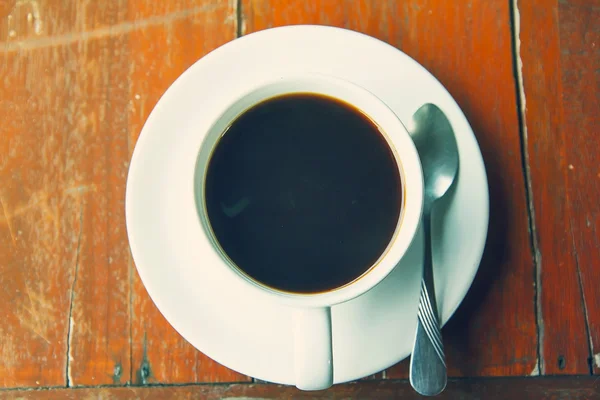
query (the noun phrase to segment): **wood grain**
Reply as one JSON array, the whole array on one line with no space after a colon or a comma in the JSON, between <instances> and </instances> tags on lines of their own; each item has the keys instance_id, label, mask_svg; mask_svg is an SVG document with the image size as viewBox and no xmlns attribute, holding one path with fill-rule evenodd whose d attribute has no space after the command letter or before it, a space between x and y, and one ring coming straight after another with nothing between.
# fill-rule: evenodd
<instances>
[{"instance_id":1,"label":"wood grain","mask_svg":"<svg viewBox=\"0 0 600 400\"><path fill-rule=\"evenodd\" d=\"M69 386L120 382L129 380L130 339L129 330L130 317L129 300L129 254L123 213L124 205L124 190L128 159L127 130L127 120L121 117L121 112L128 100L122 84L127 63L125 57L114 56L114 49L122 44L122 38L110 37L64 46L78 56L72 64L74 75L72 81L65 84L65 90L72 93L69 97L69 110L82 125L78 126L81 137L78 147L68 144L78 156L77 165L92 186L92 191L81 212L81 228L77 266L72 284L72 301L70 309L67 380Z\"/></svg>"},{"instance_id":2,"label":"wood grain","mask_svg":"<svg viewBox=\"0 0 600 400\"><path fill-rule=\"evenodd\" d=\"M173 81L186 69L205 54L222 44L235 38L237 18L234 1L196 1L195 7L203 11L162 24L135 30L129 35L130 65L130 87L131 95L129 109L130 143L132 147L146 119L159 98ZM149 297L138 275L134 272L133 276L132 323L132 379L135 384L246 381L250 379L222 366L205 356L184 340L165 320ZM135 10L144 14L155 14L151 10L145 11L136 3ZM148 10L154 7L155 2L148 1L145 6Z\"/></svg>"},{"instance_id":3,"label":"wood grain","mask_svg":"<svg viewBox=\"0 0 600 400\"><path fill-rule=\"evenodd\" d=\"M74 318L72 312L79 288L76 284L77 271L91 267L90 250L94 232L84 232L99 207L94 195L109 178L101 159L97 168L87 152L100 152L108 149L99 136L101 129L99 110L85 99L102 96L107 87L103 83L102 68L93 68L100 54L97 47L92 46L86 55L75 46L65 46L57 48L42 48L26 53L8 51L0 54L0 70L7 73L1 81L0 114L2 119L0 149L0 198L2 210L0 229L3 246L0 251L0 305L3 317L0 327L0 359L0 385L5 386L65 385ZM79 70L82 65L91 67L84 71Z\"/></svg>"},{"instance_id":4,"label":"wood grain","mask_svg":"<svg viewBox=\"0 0 600 400\"><path fill-rule=\"evenodd\" d=\"M539 316L541 340L542 374L586 374L590 372L591 357L600 345L600 297L597 289L600 284L600 274L596 267L600 262L600 244L596 230L600 220L600 208L597 201L600 190L600 170L598 166L597 135L599 131L600 61L599 8L590 1L548 3L544 1L518 2L521 18L521 52L526 110L524 118L527 137L533 205L536 225L535 239L539 248Z\"/></svg>"},{"instance_id":5,"label":"wood grain","mask_svg":"<svg viewBox=\"0 0 600 400\"><path fill-rule=\"evenodd\" d=\"M0 325L0 387L120 384L134 381L149 361L149 375L141 383L158 382L234 381L246 379L214 363L182 340L157 312L135 273L130 260L124 218L124 191L128 163L138 132L160 94L188 66L210 50L235 37L236 25L234 2L180 1L157 4L149 1L132 3L121 1L77 3L73 1L41 2L21 1L2 3L0 29L0 70L2 74L0 94L0 114L5 122L0 129L0 202L0 234L4 245L0 250L0 308L6 317Z\"/></svg>"},{"instance_id":6,"label":"wood grain","mask_svg":"<svg viewBox=\"0 0 600 400\"><path fill-rule=\"evenodd\" d=\"M350 28L377 37L403 50L431 71L448 89L463 109L474 129L486 162L490 186L491 208L490 232L483 262L473 287L464 303L443 332L448 355L449 373L454 376L528 375L536 370L537 352L533 277L534 267L528 232L527 206L522 168L516 95L511 44L511 32L509 3L474 0L444 4L431 0L422 0L407 2L363 0L351 2L321 0L313 2L242 0L243 32L248 33L267 28L287 24L316 23ZM404 377L408 374L405 362L387 372L388 377Z\"/></svg>"},{"instance_id":7,"label":"wood grain","mask_svg":"<svg viewBox=\"0 0 600 400\"><path fill-rule=\"evenodd\" d=\"M5 386L34 386L38 384L70 385L114 382L114 371L129 371L130 350L129 329L129 258L123 214L124 185L128 158L127 121L118 116L126 101L123 88L125 60L113 54L113 49L123 43L121 38L107 34L87 39L76 36L66 36L56 42L38 42L43 32L35 27L38 22L51 31L58 25L65 29L70 26L51 14L46 15L36 2L17 1L7 18L2 20L5 45L2 57L6 63L20 72L9 70L7 76L12 86L3 88L4 99L11 97L11 89L22 86L21 93L9 102L4 101L2 113L5 120L13 120L15 111L23 112L20 125L9 125L2 142L9 156L2 167L4 175L3 209L12 235L8 210L12 204L24 204L22 215L32 214L18 231L28 233L28 238L35 247L29 250L35 263L31 266L16 264L25 280L52 288L51 281L56 287L53 291L37 293L49 309L54 308L66 315L46 314L61 336L55 341L65 350L51 354L60 366L60 373L51 370L52 382L33 374L28 380L3 382ZM120 14L116 4L109 3L100 7L93 15L103 15L115 24ZM30 366L45 375L46 356L31 352ZM55 232L40 230L39 210L45 214L42 219L52 223ZM56 253L56 261L50 262L39 259L45 252ZM29 368L12 367L20 374ZM84 17L76 24L87 26ZM17 339L27 345L27 336ZM14 304L3 302L5 306L13 308ZM38 241L46 242L43 246L35 245ZM36 269L45 269L42 275Z\"/></svg>"},{"instance_id":8,"label":"wood grain","mask_svg":"<svg viewBox=\"0 0 600 400\"><path fill-rule=\"evenodd\" d=\"M160 25L169 20L184 18L193 14L204 13L210 15L210 11L221 7L220 3L194 0L175 0L149 6L150 2L145 0L131 4L123 0L112 0L103 2L67 0L55 1L21 0L1 0L0 5L0 37L8 49L29 49L91 39L109 35L116 36L150 25Z\"/></svg>"},{"instance_id":9,"label":"wood grain","mask_svg":"<svg viewBox=\"0 0 600 400\"><path fill-rule=\"evenodd\" d=\"M302 392L292 387L261 384L203 385L165 387L138 387L73 389L0 392L0 400L41 400L61 398L66 400L86 398L101 399L143 399L148 400L161 399L245 400L252 399L309 399L313 400L350 399L386 400L391 399L415 400L424 398L414 392L407 381L389 381L368 381L351 384L338 385L326 391L314 392ZM597 399L600 395L600 387L596 378L590 377L570 377L568 378L532 378L472 379L450 380L446 390L435 399L467 399L503 400L510 398L526 398L530 400L552 400L556 399L583 400Z\"/></svg>"},{"instance_id":10,"label":"wood grain","mask_svg":"<svg viewBox=\"0 0 600 400\"><path fill-rule=\"evenodd\" d=\"M600 128L600 2L576 1L569 3L559 3L559 16L563 94L563 120L566 137L566 155L569 163L567 176L568 200L571 209L570 220L576 267L578 275L586 324L590 357L589 362L595 374L600 373L600 285L600 229L600 156L598 143Z\"/></svg>"}]
</instances>

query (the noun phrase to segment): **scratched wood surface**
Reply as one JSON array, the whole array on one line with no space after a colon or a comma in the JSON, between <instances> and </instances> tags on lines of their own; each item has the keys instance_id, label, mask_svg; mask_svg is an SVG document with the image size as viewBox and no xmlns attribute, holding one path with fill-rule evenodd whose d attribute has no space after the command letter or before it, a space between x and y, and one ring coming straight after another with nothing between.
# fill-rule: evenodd
<instances>
[{"instance_id":1,"label":"scratched wood surface","mask_svg":"<svg viewBox=\"0 0 600 400\"><path fill-rule=\"evenodd\" d=\"M149 113L169 85L188 67L206 53L236 37L237 25L235 2L224 0L202 0L185 6L191 10L180 16L175 12L166 24L162 22L132 31L129 38L131 72L129 78L132 96L130 120L130 152ZM134 273L132 285L132 374L131 379L134 384L206 382L224 382L241 381L250 379L221 366L199 352L178 335L157 310L144 288L138 275ZM138 4L129 6L145 15L153 15L156 2L149 0L143 8Z\"/></svg>"},{"instance_id":2,"label":"scratched wood surface","mask_svg":"<svg viewBox=\"0 0 600 400\"><path fill-rule=\"evenodd\" d=\"M307 2L242 0L243 32L247 33L279 25L306 23L336 25L360 31L389 42L414 58L431 71L448 89L462 108L474 129L487 165L491 196L490 234L483 263L471 293L457 314L443 331L451 376L501 375L527 375L535 370L537 354L533 286L533 263L528 234L527 205L520 156L520 140L511 48L510 10L508 2L492 2L481 0L447 3L431 0L405 2L389 1L359 1L343 3L325 0ZM387 377L407 377L407 361L387 371Z\"/></svg>"},{"instance_id":3,"label":"scratched wood surface","mask_svg":"<svg viewBox=\"0 0 600 400\"><path fill-rule=\"evenodd\" d=\"M0 298L6 319L0 325L0 384L4 387L212 381L234 381L247 379L214 363L183 340L162 318L143 288L130 260L123 214L125 181L130 155L142 125L156 101L173 80L202 55L235 37L237 18L230 2L200 1L164 2L48 2L24 1L2 2L0 20L0 67L2 71L0 113L4 122L0 128L0 199L2 206L0 233L3 245L0 254Z\"/></svg>"},{"instance_id":4,"label":"scratched wood surface","mask_svg":"<svg viewBox=\"0 0 600 400\"><path fill-rule=\"evenodd\" d=\"M468 0L451 5L432 0L396 1L184 0L167 2L112 0L104 2L78 1L0 0L0 313L0 388L170 384L249 381L246 377L222 367L193 348L172 329L148 297L130 257L124 222L124 186L129 160L141 128L154 104L175 78L201 56L238 35L285 24L314 23L346 27L378 37L408 53L438 77L462 107L474 129L486 161L491 194L490 233L482 266L462 307L443 330L451 376L518 376L542 374L587 374L600 372L600 287L598 225L600 221L598 148L600 81L600 6L596 0L518 1L512 9L509 1ZM0 391L1 398L52 398L61 397L132 398L265 397L300 396L296 392L275 386L232 386L164 388L82 389L75 391ZM593 398L598 388L587 381L483 381L459 381L450 385L447 396L485 396L512 383L517 390L542 393L539 399L568 394L573 398ZM339 387L314 398L412 396L405 381L388 383L369 382ZM403 378L408 374L406 361L372 378ZM522 42L513 48L513 32Z\"/></svg>"},{"instance_id":5,"label":"scratched wood surface","mask_svg":"<svg viewBox=\"0 0 600 400\"><path fill-rule=\"evenodd\" d=\"M532 191L532 210L535 216L535 240L539 250L537 259L538 317L540 324L540 352L542 372L546 374L589 374L593 368L598 374L600 366L600 275L600 241L597 228L600 224L600 171L598 145L600 127L600 1L565 0L556 2L538 1L519 1L521 20L521 48L527 145Z\"/></svg>"}]
</instances>

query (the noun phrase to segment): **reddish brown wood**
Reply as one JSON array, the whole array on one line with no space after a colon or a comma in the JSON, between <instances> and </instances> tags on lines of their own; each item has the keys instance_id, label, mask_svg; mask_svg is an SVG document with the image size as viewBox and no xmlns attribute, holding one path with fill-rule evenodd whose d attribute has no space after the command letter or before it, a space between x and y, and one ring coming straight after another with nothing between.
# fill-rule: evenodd
<instances>
[{"instance_id":1,"label":"reddish brown wood","mask_svg":"<svg viewBox=\"0 0 600 400\"><path fill-rule=\"evenodd\" d=\"M600 54L596 46L600 45L598 23L600 12L592 1L550 3L543 1L520 2L523 78L526 104L525 123L527 134L533 205L535 211L536 239L539 246L539 320L541 337L542 372L548 374L589 374L590 351L600 346L600 297L597 289L600 284L600 274L596 268L600 261L600 243L595 232L600 219L600 209L597 199L600 194L600 170L598 166L597 135L600 126L598 116L600 89L599 78Z\"/></svg>"},{"instance_id":2,"label":"reddish brown wood","mask_svg":"<svg viewBox=\"0 0 600 400\"><path fill-rule=\"evenodd\" d=\"M91 65L85 73L91 82L102 77L101 69L93 67L94 59L100 56L96 48L85 54L72 47L44 47L24 53L3 48L0 54L0 115L3 122L0 126L0 242L0 313L3 317L0 323L0 383L1 387L48 385L65 385L70 334L71 307L77 296L73 289L80 264L90 262L81 258L81 249L90 243L91 236L83 232L92 212L93 196L107 177L102 164L95 175L91 174L92 162L84 163L89 144L97 142L92 134L100 133L96 117L81 110L87 103L87 96L98 93L77 78L77 65Z\"/></svg>"},{"instance_id":3,"label":"reddish brown wood","mask_svg":"<svg viewBox=\"0 0 600 400\"><path fill-rule=\"evenodd\" d=\"M147 400L160 399L200 399L207 400L228 399L232 400L263 399L368 399L372 400L385 399L422 399L423 397L414 392L407 381L384 381L380 380L333 386L330 390L315 392L302 392L292 387L262 384L196 385L168 387L141 387L70 389L0 392L0 398L7 400L16 399L40 400L61 398L67 400L71 399L92 398L100 400L107 399L143 399ZM560 399L579 400L597 399L600 395L600 386L594 377L572 377L570 378L529 378L473 379L451 380L446 389L437 399L470 399L503 400L512 398L534 400L556 400Z\"/></svg>"},{"instance_id":4,"label":"reddish brown wood","mask_svg":"<svg viewBox=\"0 0 600 400\"><path fill-rule=\"evenodd\" d=\"M159 25L170 20L186 18L195 14L210 15L211 11L217 10L228 3L213 2L198 0L176 0L154 4L147 0L140 1L138 5L128 5L127 1L115 0L103 2L79 2L72 0L48 1L20 0L0 0L0 40L9 44L9 48L27 49L71 42L87 40L101 36L117 36L144 26ZM222 21L231 26L235 19Z\"/></svg>"},{"instance_id":5,"label":"reddish brown wood","mask_svg":"<svg viewBox=\"0 0 600 400\"><path fill-rule=\"evenodd\" d=\"M474 285L463 305L444 331L450 375L457 376L528 375L536 368L536 334L534 308L533 263L528 233L527 210L524 179L521 164L519 130L512 53L509 3L478 0L446 3L430 0L404 2L363 0L343 3L326 1L306 2L242 0L244 29L246 33L284 24L317 23L345 27L366 33L391 43L415 58L439 78L457 100L471 122L480 144L487 164L491 198L490 234L483 263ZM407 370L405 363L386 372L389 377L405 377Z\"/></svg>"},{"instance_id":6,"label":"reddish brown wood","mask_svg":"<svg viewBox=\"0 0 600 400\"><path fill-rule=\"evenodd\" d=\"M128 276L129 254L123 213L124 203L124 190L128 156L127 133L127 122L120 114L126 103L123 88L118 85L126 79L127 58L113 53L124 43L122 38L110 37L87 41L84 46L75 43L62 47L75 57L70 66L72 80L65 83L63 89L71 99L69 111L73 117L76 134L65 139L76 156L74 174L81 174L89 184L78 189L91 191L86 202L82 204L79 216L81 223L78 245L79 249L75 275L71 284L72 295L69 323L67 383L73 386L125 382L129 380L130 343L129 336L130 311L129 307L130 289Z\"/></svg>"},{"instance_id":7,"label":"reddish brown wood","mask_svg":"<svg viewBox=\"0 0 600 400\"><path fill-rule=\"evenodd\" d=\"M148 382L234 381L246 379L214 363L181 339L156 311L138 279L131 264L124 221L124 193L128 162L139 130L157 98L184 69L207 52L236 36L235 4L227 1L123 2L118 1L78 3L72 1L40 2L19 0L1 3L0 10L0 114L5 122L0 129L0 202L0 234L4 245L0 250L0 305L4 319L0 326L0 386L72 385L122 384L133 381L144 360L152 362ZM149 343L145 359L142 350Z\"/></svg>"},{"instance_id":8,"label":"reddish brown wood","mask_svg":"<svg viewBox=\"0 0 600 400\"><path fill-rule=\"evenodd\" d=\"M131 151L144 122L160 97L172 82L186 69L205 54L222 44L235 38L236 26L235 3L230 1L218 1L200 0L194 5L201 11L188 13L184 18L178 18L132 31L128 38L128 48L131 53L130 64L128 68L130 76L129 90L131 95L127 109ZM246 381L250 379L218 364L198 351L177 334L159 312L148 295L135 270L133 274L132 325L132 379L135 384ZM149 1L144 5L130 3L130 12L141 14L153 14L156 2Z\"/></svg>"},{"instance_id":9,"label":"reddish brown wood","mask_svg":"<svg viewBox=\"0 0 600 400\"><path fill-rule=\"evenodd\" d=\"M569 162L567 178L568 198L571 210L570 220L575 258L586 319L592 366L596 374L600 373L600 290L600 269L600 201L600 156L598 143L600 128L600 2L581 1L568 3L559 3L559 16L563 97L563 120L566 137L566 156Z\"/></svg>"},{"instance_id":10,"label":"reddish brown wood","mask_svg":"<svg viewBox=\"0 0 600 400\"><path fill-rule=\"evenodd\" d=\"M117 114L124 107L123 86L127 63L112 50L123 44L123 39L102 30L93 31L94 24L83 10L65 2L40 5L36 2L16 1L4 9L0 32L4 45L1 59L12 68L6 74L12 87L3 88L3 99L10 98L3 113L3 120L14 120L14 112L23 112L18 124L8 126L3 143L14 161L3 166L7 183L3 197L24 203L21 214L32 214L18 231L26 232L33 247L30 252L36 262L31 266L17 264L26 281L36 281L46 289L35 289L37 298L45 301L45 307L53 312L44 315L60 336L53 342L65 349L53 352L48 374L45 355L38 360L37 352L15 351L15 355L31 356L30 364L40 376L32 376L26 385L49 384L113 383L120 380L112 377L114 370L128 380L130 354L129 317L128 251L123 215L124 181L128 159L127 122ZM92 16L101 16L108 23L118 24L121 16L114 4L102 4L88 10ZM81 12L75 21L70 21L67 14L57 13L56 6L62 5ZM56 262L50 262L39 259L43 252L55 252ZM38 230L43 219L53 224L54 232ZM24 173L39 182L30 189ZM3 201L4 218L9 216L10 203ZM17 374L27 374L28 368L13 367ZM29 342L26 335L17 339L26 347ZM51 369L54 363L61 365L59 373ZM36 215L40 210L46 215L40 220ZM7 387L20 384L4 380ZM39 240L48 242L43 246L35 246ZM43 294L55 286L56 293ZM37 273L36 268L48 269L42 274ZM6 307L20 308L3 301ZM47 383L48 376L58 377ZM66 315L59 318L58 309Z\"/></svg>"}]
</instances>

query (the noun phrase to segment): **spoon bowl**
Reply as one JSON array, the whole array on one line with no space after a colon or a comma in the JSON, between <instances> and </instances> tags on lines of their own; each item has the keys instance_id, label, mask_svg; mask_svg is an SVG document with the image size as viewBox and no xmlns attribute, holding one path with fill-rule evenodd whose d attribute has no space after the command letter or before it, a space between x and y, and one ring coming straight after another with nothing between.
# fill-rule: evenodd
<instances>
[{"instance_id":1,"label":"spoon bowl","mask_svg":"<svg viewBox=\"0 0 600 400\"><path fill-rule=\"evenodd\" d=\"M444 114L436 105L428 103L422 106L413 116L410 134L417 148L423 169L425 204L430 206L438 199L446 194L454 182L458 172L458 148L453 130Z\"/></svg>"}]
</instances>

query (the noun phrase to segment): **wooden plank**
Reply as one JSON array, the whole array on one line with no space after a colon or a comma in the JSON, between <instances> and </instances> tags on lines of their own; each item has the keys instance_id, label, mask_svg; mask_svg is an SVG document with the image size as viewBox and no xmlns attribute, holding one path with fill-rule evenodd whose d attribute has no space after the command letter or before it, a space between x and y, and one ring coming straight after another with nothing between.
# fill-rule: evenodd
<instances>
[{"instance_id":1,"label":"wooden plank","mask_svg":"<svg viewBox=\"0 0 600 400\"><path fill-rule=\"evenodd\" d=\"M224 0L219 1L199 0L194 2L194 9L201 11L165 23L134 30L128 37L128 48L131 53L130 68L130 102L128 111L131 151L144 122L160 97L172 82L186 69L205 54L222 44L235 38L237 20L235 2ZM132 327L132 379L135 384L244 381L249 379L218 364L199 352L176 333L156 308L142 284L138 275L133 272L133 299L132 308L134 317ZM140 9L140 4L130 5L131 10L143 14L156 13L142 8L162 7L159 3L149 1Z\"/></svg>"},{"instance_id":2,"label":"wooden plank","mask_svg":"<svg viewBox=\"0 0 600 400\"><path fill-rule=\"evenodd\" d=\"M231 2L181 1L158 4L149 1L132 4L120 1L78 4L69 1L44 3L21 1L2 3L0 29L0 69L2 73L0 113L6 123L1 127L0 190L1 209L0 234L8 245L0 249L1 284L0 301L6 323L0 324L0 386L7 386L123 384L132 381L133 361L140 369L144 335L131 336L139 326L148 326L148 342L176 340L188 351L175 354L170 347L148 349L157 380L186 382L247 379L215 364L186 344L157 313L138 280L134 280L127 243L123 211L126 171L136 135L159 94L190 64L211 49L234 37L236 18ZM131 313L140 317L135 325L130 321ZM163 369L187 371L162 373ZM44 28L36 30L36 20ZM184 374L192 370L193 379Z\"/></svg>"},{"instance_id":3,"label":"wooden plank","mask_svg":"<svg viewBox=\"0 0 600 400\"><path fill-rule=\"evenodd\" d=\"M597 162L598 103L599 89L598 82L599 54L593 43L598 44L598 10L585 5L593 2L579 1L580 5L571 5L567 2L525 1L518 3L521 19L521 55L526 109L524 117L529 158L532 196L536 227L535 239L539 247L538 298L540 332L542 344L540 350L542 374L588 374L591 346L586 311L594 325L593 338L598 346L598 325L600 321L600 298L597 293L600 276L594 269L600 260L598 237L594 233L600 217L599 208L596 200L600 190Z\"/></svg>"},{"instance_id":4,"label":"wooden plank","mask_svg":"<svg viewBox=\"0 0 600 400\"><path fill-rule=\"evenodd\" d=\"M384 381L379 380L333 386L330 390L315 392L302 392L292 387L263 384L197 385L162 387L126 387L104 388L66 389L0 392L0 398L4 400L20 399L39 400L62 398L66 400L83 398L128 400L139 399L151 400L156 399L197 399L210 400L227 399L231 400L262 399L309 399L313 400L326 399L400 399L407 400L424 398L414 392L407 381L388 380ZM450 380L445 391L435 398L444 399L471 399L504 400L508 398L526 398L530 400L566 399L573 400L584 400L600 398L600 386L594 377L570 377L568 378L530 378L472 379Z\"/></svg>"},{"instance_id":5,"label":"wooden plank","mask_svg":"<svg viewBox=\"0 0 600 400\"><path fill-rule=\"evenodd\" d=\"M64 103L58 100L48 90L34 91L33 80L49 85L65 76L54 69L47 75L43 73L42 63L33 63L31 59L20 58L13 54L1 54L0 59L0 70L14 78L10 80L0 79L0 115L3 122L0 126L0 243L0 313L2 320L0 328L0 387L64 384L65 379L66 343L68 324L69 294L77 253L76 245L79 229L79 209L85 195L73 190L81 183L64 179L64 164L70 157L62 146L61 134L57 130L65 120ZM45 113L52 115L51 119L40 118ZM45 57L56 56L47 51Z\"/></svg>"},{"instance_id":6,"label":"wooden plank","mask_svg":"<svg viewBox=\"0 0 600 400\"><path fill-rule=\"evenodd\" d=\"M48 356L34 357L28 366L14 366L4 376L27 373L30 368L35 368L37 374L25 379L4 381L5 385L67 384L114 383L114 371L129 371L130 350L129 339L129 260L123 214L124 185L128 158L127 122L116 114L124 108L123 91L125 60L112 52L120 40L110 35L98 35L89 39L76 36L64 37L64 41L41 43L9 33L2 57L9 66L4 82L25 88L7 104L12 108L4 110L4 120L11 120L16 109L23 112L22 125L11 126L1 138L13 160L4 166L3 206L9 230L26 233L32 247L10 261L24 276L24 282L35 280L40 288L31 289L48 310L56 307L56 312L45 314L46 323L59 337L51 341L65 349L52 352L52 358L60 369L60 373L49 370L54 379L48 383L44 365ZM17 2L11 12L12 19L20 21L27 10L38 7L37 3ZM11 226L8 209L20 206L24 220L17 228ZM114 4L105 4L103 10L116 21L119 13ZM63 22L50 16L42 21L48 29ZM58 254L53 261L41 259L43 252ZM39 217L48 222L41 225L54 231L40 230ZM19 22L9 26L21 33ZM34 263L31 267L22 261L30 258ZM37 268L47 270L39 275ZM11 98L11 92L2 98Z\"/></svg>"},{"instance_id":7,"label":"wooden plank","mask_svg":"<svg viewBox=\"0 0 600 400\"><path fill-rule=\"evenodd\" d=\"M474 129L486 162L490 186L491 208L490 232L483 262L473 287L464 303L443 332L448 355L449 373L453 376L527 375L535 371L537 351L533 277L534 267L528 231L528 214L522 165L512 52L509 2L495 2L476 0L443 4L433 0L419 0L408 2L365 0L342 3L325 0L311 2L242 0L243 32L247 33L283 24L316 23L344 27L360 31L384 40L406 52L430 70L448 89L463 109ZM388 377L405 377L407 371L406 362L386 372Z\"/></svg>"},{"instance_id":8,"label":"wooden plank","mask_svg":"<svg viewBox=\"0 0 600 400\"><path fill-rule=\"evenodd\" d=\"M82 55L71 65L74 71L86 71L74 76L74 81L65 85L80 85L85 89L74 92L73 113L89 124L81 131L85 135L80 151L79 165L94 184L94 193L85 206L82 216L82 229L78 267L73 285L73 301L71 309L67 380L68 386L121 383L129 381L130 362L129 255L123 212L124 206L124 190L127 168L128 153L127 118L123 114L128 98L126 82L128 61L125 53L119 51L126 43L124 35L105 34L98 37L84 38L66 46ZM107 24L116 25L126 14L117 2L107 2L88 13L88 20L79 21L87 30L96 28L95 17L102 16Z\"/></svg>"},{"instance_id":9,"label":"wooden plank","mask_svg":"<svg viewBox=\"0 0 600 400\"><path fill-rule=\"evenodd\" d=\"M93 66L99 53L94 49L85 55L75 45L55 48L45 47L23 53L4 49L0 54L0 70L4 73L0 83L0 115L3 122L0 127L0 196L1 208L0 233L3 245L0 249L0 314L4 317L0 329L0 386L5 387L66 384L66 377L70 332L71 311L75 297L75 279L81 263L90 262L81 258L81 249L89 244L90 234L84 231L90 217L94 194L105 175L99 170L97 175L92 174L93 160L85 161L88 145L95 141L93 134L98 133L97 118L83 110L85 106L95 109L90 98L99 97L105 87L94 87L88 83L103 78L98 68L81 71L76 66L86 65Z\"/></svg>"},{"instance_id":10,"label":"wooden plank","mask_svg":"<svg viewBox=\"0 0 600 400\"><path fill-rule=\"evenodd\" d=\"M129 380L130 349L129 268L129 254L123 213L124 205L124 187L128 160L127 120L120 115L125 106L128 97L123 84L127 62L125 58L114 53L123 42L122 38L109 36L105 38L72 44L65 47L77 57L68 65L72 68L73 78L70 82L65 82L65 91L68 97L80 137L78 143L71 139L70 145L78 155L77 166L89 182L91 194L81 210L80 220L82 225L79 242L78 264L72 284L72 300L69 323L67 384L71 386L125 382Z\"/></svg>"},{"instance_id":11,"label":"wooden plank","mask_svg":"<svg viewBox=\"0 0 600 400\"><path fill-rule=\"evenodd\" d=\"M600 161L598 142L600 126L600 1L559 2L559 15L563 101L563 120L566 137L566 156L569 164L566 183L568 189L567 196L571 209L570 220L575 258L586 321L591 368L595 374L600 374L600 272L597 267L600 263Z\"/></svg>"}]
</instances>

